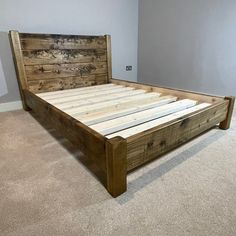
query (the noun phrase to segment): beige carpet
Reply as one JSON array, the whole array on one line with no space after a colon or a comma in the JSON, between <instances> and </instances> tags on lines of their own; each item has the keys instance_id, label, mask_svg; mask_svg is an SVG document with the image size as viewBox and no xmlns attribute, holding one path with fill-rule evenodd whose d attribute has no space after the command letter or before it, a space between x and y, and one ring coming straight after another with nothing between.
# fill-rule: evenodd
<instances>
[{"instance_id":1,"label":"beige carpet","mask_svg":"<svg viewBox=\"0 0 236 236\"><path fill-rule=\"evenodd\" d=\"M116 199L111 198L105 189L82 163L85 159L74 147L56 132L48 126L48 131L39 124L30 114L23 111L0 113L0 236L22 236L34 235L39 236L66 235L120 235L144 236L151 235L166 236L171 235L175 236L194 235L221 236L236 235L236 122L235 117L231 129L227 131L214 129L207 133L159 159L132 173L128 177L128 192Z\"/></svg>"}]
</instances>

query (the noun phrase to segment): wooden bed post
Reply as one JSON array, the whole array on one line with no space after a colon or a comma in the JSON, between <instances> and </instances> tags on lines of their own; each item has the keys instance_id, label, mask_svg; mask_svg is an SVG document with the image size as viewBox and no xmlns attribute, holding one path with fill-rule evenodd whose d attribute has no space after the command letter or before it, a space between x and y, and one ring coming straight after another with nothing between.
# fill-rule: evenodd
<instances>
[{"instance_id":1,"label":"wooden bed post","mask_svg":"<svg viewBox=\"0 0 236 236\"><path fill-rule=\"evenodd\" d=\"M107 60L108 76L108 83L110 83L112 78L112 58L111 43L111 37L110 35L106 35L107 52Z\"/></svg>"},{"instance_id":2,"label":"wooden bed post","mask_svg":"<svg viewBox=\"0 0 236 236\"><path fill-rule=\"evenodd\" d=\"M11 30L13 31L9 31L10 45L11 43L13 58L15 65L16 73L19 86L22 103L24 110L28 111L31 109L27 106L25 96L23 89L24 90L28 88L26 78L25 70L24 65L22 52L20 39L19 36L19 32L17 31Z\"/></svg>"},{"instance_id":3,"label":"wooden bed post","mask_svg":"<svg viewBox=\"0 0 236 236\"><path fill-rule=\"evenodd\" d=\"M120 195L126 191L127 189L127 157L127 144L126 140L121 137L115 137L106 141L106 152L107 174L107 189L110 194L114 197L116 197Z\"/></svg>"},{"instance_id":4,"label":"wooden bed post","mask_svg":"<svg viewBox=\"0 0 236 236\"><path fill-rule=\"evenodd\" d=\"M225 130L229 129L230 127L231 120L232 118L234 105L235 101L235 97L233 96L228 96L230 97L225 97L226 100L229 100L228 110L226 119L220 123L219 128Z\"/></svg>"}]
</instances>

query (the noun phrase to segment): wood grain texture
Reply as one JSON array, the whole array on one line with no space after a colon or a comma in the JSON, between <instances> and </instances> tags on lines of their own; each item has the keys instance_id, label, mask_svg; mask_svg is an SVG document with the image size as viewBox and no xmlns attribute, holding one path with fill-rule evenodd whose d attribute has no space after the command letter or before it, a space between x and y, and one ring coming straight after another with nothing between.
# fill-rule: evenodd
<instances>
[{"instance_id":1,"label":"wood grain texture","mask_svg":"<svg viewBox=\"0 0 236 236\"><path fill-rule=\"evenodd\" d=\"M108 76L110 76L111 67L111 63L108 63L107 58L111 54L107 50L107 36L90 36L70 35L48 34L38 34L20 33L16 31L11 31L10 36L13 47L13 52L17 57L17 63L16 67L19 72L19 84L23 90L27 88L34 93L60 90L100 84L108 83ZM22 93L22 97L24 101L24 96Z\"/></svg>"},{"instance_id":2,"label":"wood grain texture","mask_svg":"<svg viewBox=\"0 0 236 236\"><path fill-rule=\"evenodd\" d=\"M63 64L47 65L43 65L25 66L25 70L29 81L34 80L51 79L56 78L54 79L60 78L76 76L80 76L82 79L83 77L84 76L102 74L107 74L107 67L106 63L102 62L98 63L83 63Z\"/></svg>"},{"instance_id":3,"label":"wood grain texture","mask_svg":"<svg viewBox=\"0 0 236 236\"><path fill-rule=\"evenodd\" d=\"M229 101L228 108L227 116L225 120L224 121L220 123L219 128L225 130L229 129L230 127L231 122L232 118L233 112L235 101L235 97L233 96L228 96L230 97L225 97L225 99Z\"/></svg>"},{"instance_id":4,"label":"wood grain texture","mask_svg":"<svg viewBox=\"0 0 236 236\"><path fill-rule=\"evenodd\" d=\"M27 65L43 65L52 64L73 63L91 63L102 62L106 62L107 58L106 51L105 49L90 49L86 50L74 49L76 50L69 49L59 50L53 49L47 49L45 50L31 50L23 51L24 64Z\"/></svg>"},{"instance_id":5,"label":"wood grain texture","mask_svg":"<svg viewBox=\"0 0 236 236\"><path fill-rule=\"evenodd\" d=\"M106 40L104 36L85 36L73 35L41 34L33 34L21 33L20 36L23 50L30 50L51 49L98 49L96 48L102 49L106 49Z\"/></svg>"},{"instance_id":6,"label":"wood grain texture","mask_svg":"<svg viewBox=\"0 0 236 236\"><path fill-rule=\"evenodd\" d=\"M227 113L228 101L224 101L216 104L196 112L192 114L175 120L165 124L143 132L141 132L136 135L127 138L127 170L129 171L153 159L154 159L163 154L188 141L189 140L214 126L226 118Z\"/></svg>"},{"instance_id":7,"label":"wood grain texture","mask_svg":"<svg viewBox=\"0 0 236 236\"><path fill-rule=\"evenodd\" d=\"M120 137L116 137L114 138L109 140L108 139L106 143L107 167L107 189L110 194L114 197L116 197L120 195L126 191L127 189L127 182L126 178L127 172L127 145L126 140Z\"/></svg>"},{"instance_id":8,"label":"wood grain texture","mask_svg":"<svg viewBox=\"0 0 236 236\"><path fill-rule=\"evenodd\" d=\"M28 81L28 84L29 90L35 93L41 93L53 91L63 90L89 86L98 85L106 83L107 79L107 75L106 74L102 74L100 75L92 75L80 77L67 77L63 78L47 79L42 79L30 81Z\"/></svg>"}]
</instances>

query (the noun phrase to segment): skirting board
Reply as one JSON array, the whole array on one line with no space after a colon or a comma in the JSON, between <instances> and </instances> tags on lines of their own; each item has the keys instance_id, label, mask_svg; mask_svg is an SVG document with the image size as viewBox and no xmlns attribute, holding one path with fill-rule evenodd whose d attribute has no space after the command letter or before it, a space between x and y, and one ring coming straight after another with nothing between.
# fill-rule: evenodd
<instances>
[{"instance_id":1,"label":"skirting board","mask_svg":"<svg viewBox=\"0 0 236 236\"><path fill-rule=\"evenodd\" d=\"M0 104L0 112L4 112L17 110L22 109L22 102L20 101L13 101L15 102L1 103Z\"/></svg>"}]
</instances>

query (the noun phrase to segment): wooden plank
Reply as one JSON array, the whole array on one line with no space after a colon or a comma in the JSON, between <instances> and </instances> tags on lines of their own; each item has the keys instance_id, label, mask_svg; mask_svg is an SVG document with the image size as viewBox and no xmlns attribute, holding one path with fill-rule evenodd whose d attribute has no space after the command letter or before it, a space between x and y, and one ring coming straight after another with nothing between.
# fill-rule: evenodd
<instances>
[{"instance_id":1,"label":"wooden plank","mask_svg":"<svg viewBox=\"0 0 236 236\"><path fill-rule=\"evenodd\" d=\"M106 49L106 40L104 36L87 36L69 35L41 34L28 34L22 33L20 34L21 38L22 48L25 50L30 50L51 49L102 49Z\"/></svg>"},{"instance_id":2,"label":"wooden plank","mask_svg":"<svg viewBox=\"0 0 236 236\"><path fill-rule=\"evenodd\" d=\"M27 104L32 110L36 112L38 116L42 118L44 122L48 123L57 129L64 137L68 139L73 143L92 161L93 161L96 166L99 170L99 178L106 186L106 153L105 146L106 140L103 136L84 125L53 106L49 104L42 99L38 97L33 93L26 90L25 92Z\"/></svg>"},{"instance_id":3,"label":"wooden plank","mask_svg":"<svg viewBox=\"0 0 236 236\"><path fill-rule=\"evenodd\" d=\"M26 101L25 96L23 92L23 89L27 89L28 87L27 81L26 78L25 68L24 68L22 52L19 35L20 34L16 31L10 31L9 34L10 42L12 50L12 53L16 71L18 83L20 91L20 93L24 110L29 110L29 109L26 104Z\"/></svg>"},{"instance_id":4,"label":"wooden plank","mask_svg":"<svg viewBox=\"0 0 236 236\"><path fill-rule=\"evenodd\" d=\"M117 109L116 107L104 110L98 115L93 113L89 116L84 116L84 118L78 117L78 119L82 122L87 125L92 125L106 121L124 116L138 112L146 110L160 106L173 102L177 100L177 97L171 97L165 96L167 97L161 97L157 99L155 100L157 101L143 101L139 100L132 106L127 107L127 103L126 106L119 106Z\"/></svg>"},{"instance_id":5,"label":"wooden plank","mask_svg":"<svg viewBox=\"0 0 236 236\"><path fill-rule=\"evenodd\" d=\"M58 50L48 49L43 49L41 50L31 50L23 51L24 64L27 65L43 65L52 64L73 63L87 63L106 62L107 57L105 49L92 49L82 50L76 49L72 50L70 49Z\"/></svg>"},{"instance_id":6,"label":"wooden plank","mask_svg":"<svg viewBox=\"0 0 236 236\"><path fill-rule=\"evenodd\" d=\"M49 101L53 99L62 99L74 96L81 95L90 95L95 93L104 91L105 92L111 91L119 89L125 88L127 87L119 86L101 87L102 85L98 85L99 87L97 88L92 88L96 86L91 86L89 87L94 89L89 89L83 90L83 88L89 88L87 87L80 88L82 89L78 91L78 90L73 89L63 90L66 92L63 94L55 94L51 96L40 96L40 94L36 94L40 97L44 99ZM131 87L129 90L133 90Z\"/></svg>"},{"instance_id":7,"label":"wooden plank","mask_svg":"<svg viewBox=\"0 0 236 236\"><path fill-rule=\"evenodd\" d=\"M120 131L107 136L106 137L110 139L111 138L118 136L125 138L127 138L131 136L139 133L144 131L155 127L174 120L178 118L180 118L184 116L200 110L207 107L211 105L212 104L207 103L203 103L193 107L174 113L173 114L162 117L137 126L136 126Z\"/></svg>"},{"instance_id":8,"label":"wooden plank","mask_svg":"<svg viewBox=\"0 0 236 236\"><path fill-rule=\"evenodd\" d=\"M144 89L148 91L158 92L164 94L169 95L176 96L180 99L191 99L196 100L200 102L213 103L211 104L221 102L225 99L222 97L217 96L201 93L199 93L191 91L177 89L164 87L152 85L144 84L128 81L113 79L111 79L111 82L118 85L129 86L131 86L137 89Z\"/></svg>"},{"instance_id":9,"label":"wooden plank","mask_svg":"<svg viewBox=\"0 0 236 236\"><path fill-rule=\"evenodd\" d=\"M116 197L123 193L127 190L127 182L126 178L127 172L127 158L126 160L127 154L127 145L126 140L119 137L117 137L106 141L107 173L107 189L110 194L114 197Z\"/></svg>"},{"instance_id":10,"label":"wooden plank","mask_svg":"<svg viewBox=\"0 0 236 236\"><path fill-rule=\"evenodd\" d=\"M108 83L112 78L112 56L111 41L111 37L110 35L106 35L107 52L107 60L108 76Z\"/></svg>"},{"instance_id":11,"label":"wooden plank","mask_svg":"<svg viewBox=\"0 0 236 236\"><path fill-rule=\"evenodd\" d=\"M137 106L138 104L142 104L151 103L157 101L161 99L170 98L174 98L171 96L166 96L160 97L159 94L153 93L147 93L143 92L143 93L131 96L126 97L116 98L117 99L111 98L109 102L105 99L102 101L106 103L105 106L100 107L100 109L96 111L91 110L90 112L83 115L79 115L75 117L80 120L87 119L94 119L95 117L99 117L104 115L107 111L110 112L117 111L115 110L125 109L129 108L133 106ZM92 105L95 102L91 102ZM65 111L66 113L66 109L62 109ZM134 90L137 91L139 90Z\"/></svg>"},{"instance_id":12,"label":"wooden plank","mask_svg":"<svg viewBox=\"0 0 236 236\"><path fill-rule=\"evenodd\" d=\"M111 97L107 97L107 100L103 95L102 99L104 99L105 98L107 102L103 102L86 105L76 107L68 109L63 109L64 112L71 115L76 118L76 116L79 116L83 114L89 114L92 112L98 111L102 108L106 107L108 105L114 104L115 100L118 98L124 98L134 96L136 95L145 93L145 91L141 90L136 90L134 91L129 91L116 94L112 94L114 95ZM112 100L109 100L110 99ZM118 103L118 100L117 101ZM61 107L61 104L60 105Z\"/></svg>"},{"instance_id":13,"label":"wooden plank","mask_svg":"<svg viewBox=\"0 0 236 236\"><path fill-rule=\"evenodd\" d=\"M229 129L230 127L231 120L232 118L233 112L235 101L235 97L231 96L227 97L224 97L226 98L224 99L229 101L228 108L228 110L226 119L222 122L220 123L219 128L225 130Z\"/></svg>"},{"instance_id":14,"label":"wooden plank","mask_svg":"<svg viewBox=\"0 0 236 236\"><path fill-rule=\"evenodd\" d=\"M102 89L102 90L110 88L119 87L119 88L124 86L115 85L111 84L104 84L100 85L97 85L93 86L83 87L72 89L65 90L59 91L49 92L37 94L37 96L38 96L44 99L50 98L58 96L64 96L68 94L77 93L87 92L93 91L98 89Z\"/></svg>"},{"instance_id":15,"label":"wooden plank","mask_svg":"<svg viewBox=\"0 0 236 236\"><path fill-rule=\"evenodd\" d=\"M198 102L191 100L187 99L183 100L159 107L147 110L140 112L111 120L103 122L94 125L88 126L100 133L104 135L107 135L118 131L124 129L146 122L176 112L194 106Z\"/></svg>"},{"instance_id":16,"label":"wooden plank","mask_svg":"<svg viewBox=\"0 0 236 236\"><path fill-rule=\"evenodd\" d=\"M99 106L100 107L99 112L104 110L105 109L111 109L111 108L119 106L124 103L131 102L135 102L140 99L149 99L154 98L152 99L159 97L159 94L153 93L147 93L143 90L136 90L131 93L126 92L128 93L123 93L107 97L108 96L104 96L82 100L65 104L59 105L57 105L58 108L63 110L64 111L69 113L70 109L78 108L82 106L89 105Z\"/></svg>"},{"instance_id":17,"label":"wooden plank","mask_svg":"<svg viewBox=\"0 0 236 236\"><path fill-rule=\"evenodd\" d=\"M75 94L67 97L57 98L53 98L51 99L47 98L47 101L52 104L54 105L67 103L68 102L77 101L81 99L87 99L102 96L111 96L117 94L125 93L128 92L132 92L133 88L128 88L129 87L125 88L114 88L112 89L99 91L97 92L78 95Z\"/></svg>"},{"instance_id":18,"label":"wooden plank","mask_svg":"<svg viewBox=\"0 0 236 236\"><path fill-rule=\"evenodd\" d=\"M78 88L79 87L89 86L98 85L106 83L107 79L107 75L103 74L99 75L92 75L80 77L68 77L55 79L48 79L40 80L28 81L28 86L30 91L38 94L40 93L56 91L61 90Z\"/></svg>"},{"instance_id":19,"label":"wooden plank","mask_svg":"<svg viewBox=\"0 0 236 236\"><path fill-rule=\"evenodd\" d=\"M166 123L157 127L150 129L127 138L127 171L134 169L143 164L151 160L156 158L165 153L177 147L198 135L214 126L223 120L224 120L227 114L227 102L223 101L206 108L183 117L172 122Z\"/></svg>"},{"instance_id":20,"label":"wooden plank","mask_svg":"<svg viewBox=\"0 0 236 236\"><path fill-rule=\"evenodd\" d=\"M107 66L105 62L99 62L95 63L81 63L63 64L45 65L41 65L25 66L25 70L27 75L28 80L38 80L47 79L68 77L77 76L83 77L84 76L99 74L106 74L107 72Z\"/></svg>"}]
</instances>

